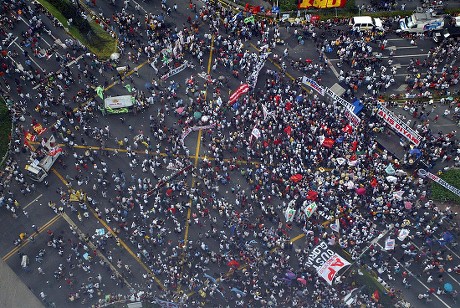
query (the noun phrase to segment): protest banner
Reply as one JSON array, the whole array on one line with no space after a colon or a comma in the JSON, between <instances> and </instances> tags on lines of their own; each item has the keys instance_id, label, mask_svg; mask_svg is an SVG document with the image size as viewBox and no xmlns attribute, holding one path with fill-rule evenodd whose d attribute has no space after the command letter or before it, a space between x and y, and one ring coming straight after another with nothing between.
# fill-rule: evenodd
<instances>
[{"instance_id":1,"label":"protest banner","mask_svg":"<svg viewBox=\"0 0 460 308\"><path fill-rule=\"evenodd\" d=\"M381 105L378 108L377 115L381 118L394 130L399 133L406 138L411 142L417 146L421 143L422 137L405 123L401 120L389 110Z\"/></svg>"}]
</instances>

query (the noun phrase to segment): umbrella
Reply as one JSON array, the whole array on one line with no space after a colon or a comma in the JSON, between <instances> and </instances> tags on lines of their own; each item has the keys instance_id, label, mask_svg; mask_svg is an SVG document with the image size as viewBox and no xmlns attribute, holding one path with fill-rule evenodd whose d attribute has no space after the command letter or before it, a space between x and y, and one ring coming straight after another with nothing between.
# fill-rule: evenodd
<instances>
[{"instance_id":1,"label":"umbrella","mask_svg":"<svg viewBox=\"0 0 460 308\"><path fill-rule=\"evenodd\" d=\"M444 286L444 290L449 293L453 291L453 287L451 283L445 283Z\"/></svg>"},{"instance_id":2,"label":"umbrella","mask_svg":"<svg viewBox=\"0 0 460 308\"><path fill-rule=\"evenodd\" d=\"M358 195L364 195L366 193L366 189L363 187L361 187L357 189L356 192Z\"/></svg>"},{"instance_id":3,"label":"umbrella","mask_svg":"<svg viewBox=\"0 0 460 308\"><path fill-rule=\"evenodd\" d=\"M405 201L404 204L405 209L410 210L412 207L412 202L408 201Z\"/></svg>"},{"instance_id":4,"label":"umbrella","mask_svg":"<svg viewBox=\"0 0 460 308\"><path fill-rule=\"evenodd\" d=\"M116 60L119 59L120 55L119 53L113 53L110 55L110 59L112 60Z\"/></svg>"},{"instance_id":5,"label":"umbrella","mask_svg":"<svg viewBox=\"0 0 460 308\"><path fill-rule=\"evenodd\" d=\"M238 267L240 266L239 262L235 260L232 260L228 262L227 265L231 267Z\"/></svg>"},{"instance_id":6,"label":"umbrella","mask_svg":"<svg viewBox=\"0 0 460 308\"><path fill-rule=\"evenodd\" d=\"M195 114L194 115L195 119L200 119L202 115L202 113L197 111L193 113Z\"/></svg>"},{"instance_id":7,"label":"umbrella","mask_svg":"<svg viewBox=\"0 0 460 308\"><path fill-rule=\"evenodd\" d=\"M286 272L285 276L289 279L295 279L296 277L296 276L293 272L287 271L289 272Z\"/></svg>"},{"instance_id":8,"label":"umbrella","mask_svg":"<svg viewBox=\"0 0 460 308\"><path fill-rule=\"evenodd\" d=\"M178 114L182 114L183 113L185 108L184 107L180 107L176 109L176 111Z\"/></svg>"},{"instance_id":9,"label":"umbrella","mask_svg":"<svg viewBox=\"0 0 460 308\"><path fill-rule=\"evenodd\" d=\"M303 278L299 277L298 279L297 277L297 281L303 285L306 285L306 280Z\"/></svg>"},{"instance_id":10,"label":"umbrella","mask_svg":"<svg viewBox=\"0 0 460 308\"><path fill-rule=\"evenodd\" d=\"M415 155L417 159L421 157L422 155L421 151L419 149L415 148L409 151L410 156L411 155Z\"/></svg>"}]
</instances>

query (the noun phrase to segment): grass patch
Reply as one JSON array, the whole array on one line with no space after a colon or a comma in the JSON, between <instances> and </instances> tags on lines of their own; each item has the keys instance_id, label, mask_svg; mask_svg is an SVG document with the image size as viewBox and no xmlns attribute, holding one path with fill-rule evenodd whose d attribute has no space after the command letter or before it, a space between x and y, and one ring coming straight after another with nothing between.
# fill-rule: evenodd
<instances>
[{"instance_id":1,"label":"grass patch","mask_svg":"<svg viewBox=\"0 0 460 308\"><path fill-rule=\"evenodd\" d=\"M0 162L9 149L10 139L11 127L12 123L11 120L10 113L3 98L0 97Z\"/></svg>"},{"instance_id":2,"label":"grass patch","mask_svg":"<svg viewBox=\"0 0 460 308\"><path fill-rule=\"evenodd\" d=\"M376 280L377 276L373 273L369 272L366 268L362 267L360 269L363 275L358 274L357 271L353 270L355 273L353 278L356 283L356 287L365 286L363 292L368 294L370 298L377 289L380 296L379 303L384 307L393 307L394 303L391 297L387 293L384 287Z\"/></svg>"},{"instance_id":3,"label":"grass patch","mask_svg":"<svg viewBox=\"0 0 460 308\"><path fill-rule=\"evenodd\" d=\"M72 24L69 27L67 18L55 7L49 2L45 0L37 0L41 5L51 13L54 17L58 19L67 31L72 36L83 44L93 53L99 58L104 59L108 59L112 53L117 52L117 42L116 38L112 37L110 33L106 32L101 26L91 19L89 23L92 31L88 31L89 35L80 32L76 26ZM64 2L68 0L60 0Z\"/></svg>"},{"instance_id":4,"label":"grass patch","mask_svg":"<svg viewBox=\"0 0 460 308\"><path fill-rule=\"evenodd\" d=\"M450 201L460 205L460 197L435 182L431 182L431 195L432 199L440 201ZM451 169L441 174L440 177L449 184L457 188L460 188L460 169Z\"/></svg>"}]
</instances>

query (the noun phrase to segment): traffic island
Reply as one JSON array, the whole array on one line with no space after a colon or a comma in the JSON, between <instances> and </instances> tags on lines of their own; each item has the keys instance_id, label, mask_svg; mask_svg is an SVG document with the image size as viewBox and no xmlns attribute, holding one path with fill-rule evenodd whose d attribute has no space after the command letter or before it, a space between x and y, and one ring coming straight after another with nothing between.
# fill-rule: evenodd
<instances>
[{"instance_id":1,"label":"traffic island","mask_svg":"<svg viewBox=\"0 0 460 308\"><path fill-rule=\"evenodd\" d=\"M90 11L85 9L81 3L78 7L66 0L37 0L40 4L54 16L62 25L66 31L85 46L100 59L109 59L111 54L115 53L117 50L117 41L115 33L110 31L102 21Z\"/></svg>"}]
</instances>

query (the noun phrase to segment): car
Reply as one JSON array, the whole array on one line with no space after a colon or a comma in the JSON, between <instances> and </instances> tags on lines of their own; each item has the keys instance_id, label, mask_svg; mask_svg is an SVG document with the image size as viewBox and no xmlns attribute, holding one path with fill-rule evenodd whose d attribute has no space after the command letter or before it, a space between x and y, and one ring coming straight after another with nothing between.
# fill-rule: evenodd
<instances>
[{"instance_id":1,"label":"car","mask_svg":"<svg viewBox=\"0 0 460 308\"><path fill-rule=\"evenodd\" d=\"M374 18L369 16L357 16L350 19L349 24L352 28L354 30L364 31L367 30L371 30L375 29L379 31L384 31L382 20L378 18Z\"/></svg>"}]
</instances>

